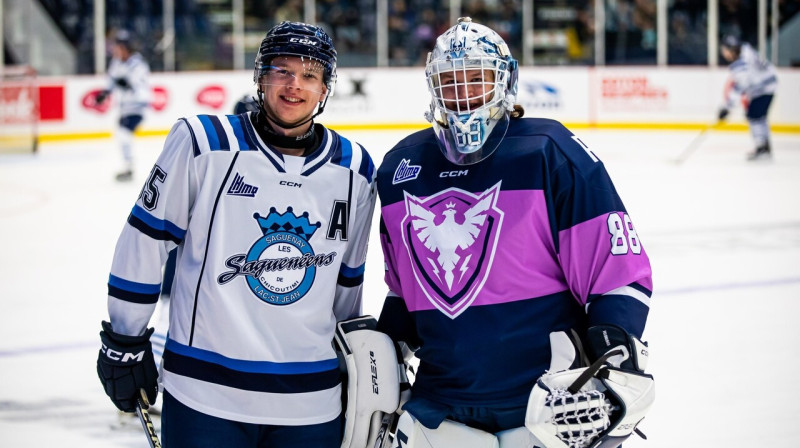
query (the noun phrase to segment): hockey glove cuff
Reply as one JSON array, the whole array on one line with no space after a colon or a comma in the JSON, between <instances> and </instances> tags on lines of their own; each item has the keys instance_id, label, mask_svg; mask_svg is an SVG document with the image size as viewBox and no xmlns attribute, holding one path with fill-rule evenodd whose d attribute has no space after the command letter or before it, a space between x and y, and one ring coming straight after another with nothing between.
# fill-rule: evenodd
<instances>
[{"instance_id":1,"label":"hockey glove cuff","mask_svg":"<svg viewBox=\"0 0 800 448\"><path fill-rule=\"evenodd\" d=\"M140 388L145 391L149 403L155 403L158 391L158 374L153 355L150 337L154 332L153 328L148 328L142 336L126 336L114 332L109 322L103 321L100 336L102 344L98 354L97 369L98 375L106 393L118 409L127 412L134 412Z\"/></svg>"},{"instance_id":2,"label":"hockey glove cuff","mask_svg":"<svg viewBox=\"0 0 800 448\"><path fill-rule=\"evenodd\" d=\"M606 388L605 395L612 405L610 426L600 439L603 443L602 447L617 447L635 431L641 436L645 436L636 428L652 406L655 398L654 376L645 373L649 357L649 349L647 345L620 327L613 325L599 325L587 329L587 349L591 360L606 358L606 366L600 370L596 376Z\"/></svg>"}]
</instances>

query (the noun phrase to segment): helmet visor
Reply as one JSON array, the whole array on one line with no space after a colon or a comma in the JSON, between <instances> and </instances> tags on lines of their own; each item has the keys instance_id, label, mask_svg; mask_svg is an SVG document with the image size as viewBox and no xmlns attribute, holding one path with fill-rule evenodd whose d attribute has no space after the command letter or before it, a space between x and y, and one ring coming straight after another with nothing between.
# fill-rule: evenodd
<instances>
[{"instance_id":1,"label":"helmet visor","mask_svg":"<svg viewBox=\"0 0 800 448\"><path fill-rule=\"evenodd\" d=\"M324 87L325 66L318 60L306 57L295 56L291 57L280 56L272 59L269 64L258 67L259 73L259 84L264 87L269 86L291 86L300 89L311 91L320 94L324 92Z\"/></svg>"}]
</instances>

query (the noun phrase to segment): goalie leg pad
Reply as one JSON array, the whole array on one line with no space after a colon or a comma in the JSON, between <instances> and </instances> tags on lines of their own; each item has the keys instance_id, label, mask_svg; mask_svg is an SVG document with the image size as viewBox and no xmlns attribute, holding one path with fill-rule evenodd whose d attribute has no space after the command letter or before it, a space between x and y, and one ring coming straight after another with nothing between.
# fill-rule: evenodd
<instances>
[{"instance_id":1,"label":"goalie leg pad","mask_svg":"<svg viewBox=\"0 0 800 448\"><path fill-rule=\"evenodd\" d=\"M412 416L410 412L404 412L399 419L393 448L500 448L499 442L496 436L481 430L467 426L463 424L449 420L445 420L435 429L431 429L424 426Z\"/></svg>"},{"instance_id":2,"label":"goalie leg pad","mask_svg":"<svg viewBox=\"0 0 800 448\"><path fill-rule=\"evenodd\" d=\"M526 427L520 427L501 431L496 434L499 442L499 448L541 448L545 445L537 439Z\"/></svg>"},{"instance_id":3,"label":"goalie leg pad","mask_svg":"<svg viewBox=\"0 0 800 448\"><path fill-rule=\"evenodd\" d=\"M365 316L338 323L335 338L337 349L341 351L346 363L348 379L344 434L341 448L361 448L374 445L378 437L384 438L387 434L384 424L391 424L391 418L399 406L400 388L400 368L396 351L393 343L387 335L375 330L377 322L372 316Z\"/></svg>"}]
</instances>

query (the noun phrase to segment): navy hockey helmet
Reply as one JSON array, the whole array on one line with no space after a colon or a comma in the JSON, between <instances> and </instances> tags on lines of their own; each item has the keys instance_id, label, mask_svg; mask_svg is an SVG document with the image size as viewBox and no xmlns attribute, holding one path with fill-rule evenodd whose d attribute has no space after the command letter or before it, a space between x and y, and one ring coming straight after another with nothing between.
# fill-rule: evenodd
<instances>
[{"instance_id":1,"label":"navy hockey helmet","mask_svg":"<svg viewBox=\"0 0 800 448\"><path fill-rule=\"evenodd\" d=\"M124 47L130 51L133 47L133 39L131 34L128 30L124 29L120 29L115 32L113 36L113 42L117 45Z\"/></svg>"},{"instance_id":2,"label":"navy hockey helmet","mask_svg":"<svg viewBox=\"0 0 800 448\"><path fill-rule=\"evenodd\" d=\"M269 69L271 61L277 56L286 55L312 59L318 61L323 67L323 81L328 90L328 97L333 94L336 78L337 52L329 35L319 27L305 23L284 21L270 29L262 41L255 60L254 80L257 84L261 76Z\"/></svg>"},{"instance_id":3,"label":"navy hockey helmet","mask_svg":"<svg viewBox=\"0 0 800 448\"><path fill-rule=\"evenodd\" d=\"M734 35L727 35L722 38L721 45L723 48L727 48L737 53L740 51L742 43L738 37Z\"/></svg>"}]
</instances>

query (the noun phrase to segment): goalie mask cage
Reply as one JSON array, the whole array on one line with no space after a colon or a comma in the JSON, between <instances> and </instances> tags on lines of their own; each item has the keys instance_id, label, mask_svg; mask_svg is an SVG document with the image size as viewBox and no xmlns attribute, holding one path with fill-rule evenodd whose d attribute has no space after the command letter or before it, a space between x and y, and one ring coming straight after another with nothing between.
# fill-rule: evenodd
<instances>
[{"instance_id":1,"label":"goalie mask cage","mask_svg":"<svg viewBox=\"0 0 800 448\"><path fill-rule=\"evenodd\" d=\"M3 66L0 75L0 155L10 153L32 153L36 152L38 145L39 99L36 71L30 66Z\"/></svg>"}]
</instances>

